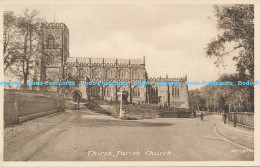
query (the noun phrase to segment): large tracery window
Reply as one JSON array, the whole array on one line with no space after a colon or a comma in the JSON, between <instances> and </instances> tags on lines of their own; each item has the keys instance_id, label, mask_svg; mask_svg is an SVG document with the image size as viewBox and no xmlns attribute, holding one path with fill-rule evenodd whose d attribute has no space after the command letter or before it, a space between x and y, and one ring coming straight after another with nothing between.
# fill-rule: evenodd
<instances>
[{"instance_id":1,"label":"large tracery window","mask_svg":"<svg viewBox=\"0 0 260 167\"><path fill-rule=\"evenodd\" d=\"M55 37L53 35L49 35L48 37L47 44L47 48L50 49L55 47Z\"/></svg>"},{"instance_id":2,"label":"large tracery window","mask_svg":"<svg viewBox=\"0 0 260 167\"><path fill-rule=\"evenodd\" d=\"M95 78L101 78L101 71L98 69L93 69L92 73L92 77Z\"/></svg>"},{"instance_id":3,"label":"large tracery window","mask_svg":"<svg viewBox=\"0 0 260 167\"><path fill-rule=\"evenodd\" d=\"M107 88L106 86L105 93L106 96L111 96L111 91L112 93L111 89L112 88L108 86Z\"/></svg>"},{"instance_id":4,"label":"large tracery window","mask_svg":"<svg viewBox=\"0 0 260 167\"><path fill-rule=\"evenodd\" d=\"M139 70L135 70L134 72L133 70L133 79L143 79L144 77L145 76L141 73L143 72Z\"/></svg>"},{"instance_id":5,"label":"large tracery window","mask_svg":"<svg viewBox=\"0 0 260 167\"><path fill-rule=\"evenodd\" d=\"M134 71L133 74L133 79L139 79L139 71Z\"/></svg>"},{"instance_id":6,"label":"large tracery window","mask_svg":"<svg viewBox=\"0 0 260 167\"><path fill-rule=\"evenodd\" d=\"M72 69L72 77L77 77L77 70L74 66Z\"/></svg>"},{"instance_id":7,"label":"large tracery window","mask_svg":"<svg viewBox=\"0 0 260 167\"><path fill-rule=\"evenodd\" d=\"M120 70L119 74L119 78L122 79L127 79L127 71L125 70Z\"/></svg>"},{"instance_id":8,"label":"large tracery window","mask_svg":"<svg viewBox=\"0 0 260 167\"><path fill-rule=\"evenodd\" d=\"M100 86L96 85L90 87L91 92L91 96L100 96Z\"/></svg>"},{"instance_id":9,"label":"large tracery window","mask_svg":"<svg viewBox=\"0 0 260 167\"><path fill-rule=\"evenodd\" d=\"M107 69L107 78L115 78L115 73L113 69L109 69L108 71Z\"/></svg>"},{"instance_id":10,"label":"large tracery window","mask_svg":"<svg viewBox=\"0 0 260 167\"><path fill-rule=\"evenodd\" d=\"M71 78L72 76L71 72L73 71L69 68L66 70L66 76L67 78Z\"/></svg>"},{"instance_id":11,"label":"large tracery window","mask_svg":"<svg viewBox=\"0 0 260 167\"><path fill-rule=\"evenodd\" d=\"M155 87L151 87L150 91L151 89L151 96L158 96L158 87L157 86Z\"/></svg>"},{"instance_id":12,"label":"large tracery window","mask_svg":"<svg viewBox=\"0 0 260 167\"><path fill-rule=\"evenodd\" d=\"M79 77L82 78L84 77L84 71L85 70L81 69L79 71Z\"/></svg>"}]
</instances>

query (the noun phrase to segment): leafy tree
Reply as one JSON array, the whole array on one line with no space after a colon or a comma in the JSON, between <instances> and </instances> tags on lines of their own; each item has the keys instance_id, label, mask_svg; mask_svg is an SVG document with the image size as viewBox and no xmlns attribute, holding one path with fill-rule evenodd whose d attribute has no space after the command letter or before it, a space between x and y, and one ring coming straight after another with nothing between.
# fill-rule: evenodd
<instances>
[{"instance_id":1,"label":"leafy tree","mask_svg":"<svg viewBox=\"0 0 260 167\"><path fill-rule=\"evenodd\" d=\"M193 111L194 110L203 110L201 109L206 108L205 104L205 100L204 96L203 98L199 89L194 89L196 90L189 90L189 97L190 105Z\"/></svg>"},{"instance_id":2,"label":"leafy tree","mask_svg":"<svg viewBox=\"0 0 260 167\"><path fill-rule=\"evenodd\" d=\"M236 5L220 5L214 6L215 10L215 14L217 18L217 28L222 31L219 35L208 44L206 50L207 56L211 57L213 56L217 58L217 61L214 63L218 66L223 63L223 57L236 50L239 50L239 55L234 57L233 60L237 62L236 64L237 70L241 76L248 74L253 81L254 73L254 5L240 4ZM226 47L228 43L232 43L235 45L232 50L226 52Z\"/></svg>"},{"instance_id":3,"label":"leafy tree","mask_svg":"<svg viewBox=\"0 0 260 167\"><path fill-rule=\"evenodd\" d=\"M203 98L205 101L205 105L207 109L212 111L213 110L215 111L219 109L221 110L228 111L230 106L231 111L253 112L254 110L254 101L252 101L251 92L250 93L251 86L245 85L247 86L239 85L237 84L240 79L239 75L237 74L225 74L221 76L220 77L216 82L225 82L229 81L233 83L232 85L208 85L203 87L199 90L200 98Z\"/></svg>"},{"instance_id":4,"label":"leafy tree","mask_svg":"<svg viewBox=\"0 0 260 167\"><path fill-rule=\"evenodd\" d=\"M39 12L35 10L30 11L26 8L22 16L14 16L14 13L11 11L4 11L4 41L5 39L4 46L4 54L5 62L4 60L5 68L5 72L9 72L7 73L12 74L22 79L24 83L24 87L27 88L27 81L35 72L38 67L39 69L40 51L39 44L41 40L40 37L42 19L38 17Z\"/></svg>"},{"instance_id":5,"label":"leafy tree","mask_svg":"<svg viewBox=\"0 0 260 167\"><path fill-rule=\"evenodd\" d=\"M215 64L218 66L223 65L223 58L236 50L240 51L238 55L233 57L233 60L236 61L236 68L238 72L238 75L228 75L220 77L217 81L230 81L237 84L237 81L254 81L254 5L246 4L237 4L235 5L218 5L214 6L215 12L217 19L217 27L221 33L207 45L206 51L207 57L213 57L217 58ZM254 111L254 86L239 86L235 84L234 86L222 86L223 90L220 91L221 97L221 102L227 104L221 104L225 107L230 104L236 108L240 105L243 111ZM230 44L234 47L230 50L226 50L229 48Z\"/></svg>"},{"instance_id":6,"label":"leafy tree","mask_svg":"<svg viewBox=\"0 0 260 167\"><path fill-rule=\"evenodd\" d=\"M12 11L4 11L3 17L4 22L3 27L4 25L3 39L4 43L3 44L3 49L4 67L4 72L15 62L17 57L21 56L20 52L18 52L19 46L18 42L17 44L17 40L18 32L16 26L16 17Z\"/></svg>"}]
</instances>

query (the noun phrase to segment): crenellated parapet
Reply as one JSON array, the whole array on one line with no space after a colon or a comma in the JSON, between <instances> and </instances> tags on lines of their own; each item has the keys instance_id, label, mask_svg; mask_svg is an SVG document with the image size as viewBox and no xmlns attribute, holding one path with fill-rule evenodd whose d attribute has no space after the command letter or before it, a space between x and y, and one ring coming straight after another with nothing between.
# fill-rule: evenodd
<instances>
[{"instance_id":1,"label":"crenellated parapet","mask_svg":"<svg viewBox=\"0 0 260 167\"><path fill-rule=\"evenodd\" d=\"M41 26L43 28L59 29L63 29L63 28L67 31L69 32L69 30L65 24L63 23L52 23L44 22L46 23L42 23Z\"/></svg>"},{"instance_id":2,"label":"crenellated parapet","mask_svg":"<svg viewBox=\"0 0 260 167\"><path fill-rule=\"evenodd\" d=\"M185 77L174 78L170 78L166 77L167 78L157 77L152 77L148 78L149 83L150 81L161 82L174 82L178 81L181 82L185 82L187 80L187 76L183 76Z\"/></svg>"},{"instance_id":3,"label":"crenellated parapet","mask_svg":"<svg viewBox=\"0 0 260 167\"><path fill-rule=\"evenodd\" d=\"M119 67L126 68L143 68L145 67L144 60L142 59L122 59L98 58L85 58L69 57L65 64L65 65L70 66L83 66L87 67L89 66L94 67L92 66L101 67L116 67L121 68Z\"/></svg>"}]
</instances>

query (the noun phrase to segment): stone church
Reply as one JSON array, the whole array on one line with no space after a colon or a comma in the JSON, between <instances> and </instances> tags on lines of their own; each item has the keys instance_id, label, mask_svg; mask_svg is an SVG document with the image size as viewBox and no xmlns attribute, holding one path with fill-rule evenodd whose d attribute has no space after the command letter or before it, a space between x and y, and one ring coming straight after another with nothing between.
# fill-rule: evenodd
<instances>
[{"instance_id":1,"label":"stone church","mask_svg":"<svg viewBox=\"0 0 260 167\"><path fill-rule=\"evenodd\" d=\"M69 57L69 30L64 23L42 23L41 37L43 41L41 45L42 51L41 67L40 80L43 81L47 80L50 81L76 81L76 86L70 86L71 92L71 96L66 98L72 98L76 95L80 96L80 98L86 100L91 97L109 101L119 101L120 97L119 92L123 92L127 102L134 103L150 103L163 105L167 105L172 107L189 108L188 87L183 83L187 80L187 76L180 78L168 78L167 76L164 78L149 78L146 69L145 57L142 59L125 59L103 58L85 58ZM92 81L117 82L124 81L128 82L128 85L119 86L117 85L108 85L106 86L102 85L88 86L79 84L79 81ZM182 83L181 85L175 85L171 86L163 85L154 85L150 86L142 85L134 85L133 81L140 81L173 82L178 81Z\"/></svg>"}]
</instances>

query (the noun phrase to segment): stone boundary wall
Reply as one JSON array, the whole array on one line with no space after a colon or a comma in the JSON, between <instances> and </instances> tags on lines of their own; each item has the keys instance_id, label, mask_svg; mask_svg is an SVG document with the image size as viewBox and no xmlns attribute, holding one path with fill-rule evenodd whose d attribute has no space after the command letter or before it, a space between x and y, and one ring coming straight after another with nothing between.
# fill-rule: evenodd
<instances>
[{"instance_id":1,"label":"stone boundary wall","mask_svg":"<svg viewBox=\"0 0 260 167\"><path fill-rule=\"evenodd\" d=\"M154 109L158 107L153 106L150 108L142 108L141 106L135 105L137 106L123 106L122 109L125 113L126 115L131 117L146 118L184 118L190 118L191 112L188 110L190 109L180 108L176 109L171 111L167 110ZM116 108L116 113L119 114L120 110L120 108L119 104Z\"/></svg>"},{"instance_id":2,"label":"stone boundary wall","mask_svg":"<svg viewBox=\"0 0 260 167\"><path fill-rule=\"evenodd\" d=\"M9 90L5 90L4 107L4 127L7 127L11 125L15 125L26 121L53 113L59 111L62 107L63 109L63 101L58 99L54 97L46 96L38 92L32 91L28 91L24 92L24 91Z\"/></svg>"}]
</instances>

